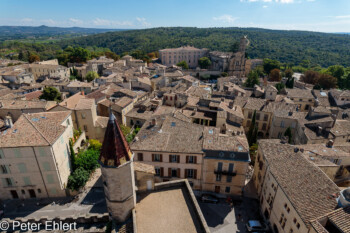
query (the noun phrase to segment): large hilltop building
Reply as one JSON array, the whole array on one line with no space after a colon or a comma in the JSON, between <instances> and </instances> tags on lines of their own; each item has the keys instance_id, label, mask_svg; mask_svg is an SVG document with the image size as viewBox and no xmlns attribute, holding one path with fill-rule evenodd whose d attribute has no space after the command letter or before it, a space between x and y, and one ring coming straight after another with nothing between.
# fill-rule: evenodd
<instances>
[{"instance_id":1,"label":"large hilltop building","mask_svg":"<svg viewBox=\"0 0 350 233\"><path fill-rule=\"evenodd\" d=\"M180 62L182 61L186 61L190 68L196 68L198 65L198 60L202 57L207 56L209 50L204 48L203 49L199 49L191 46L183 46L185 47L176 48L172 48L159 50L159 55L163 65L170 66L175 65Z\"/></svg>"}]
</instances>

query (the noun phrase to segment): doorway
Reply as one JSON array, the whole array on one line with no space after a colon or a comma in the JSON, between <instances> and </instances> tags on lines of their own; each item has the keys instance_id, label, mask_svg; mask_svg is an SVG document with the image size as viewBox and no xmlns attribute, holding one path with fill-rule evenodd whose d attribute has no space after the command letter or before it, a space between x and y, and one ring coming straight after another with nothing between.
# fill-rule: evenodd
<instances>
[{"instance_id":1,"label":"doorway","mask_svg":"<svg viewBox=\"0 0 350 233\"><path fill-rule=\"evenodd\" d=\"M216 193L220 193L220 186L215 186L215 191Z\"/></svg>"},{"instance_id":2,"label":"doorway","mask_svg":"<svg viewBox=\"0 0 350 233\"><path fill-rule=\"evenodd\" d=\"M29 189L28 191L30 195L30 198L36 198L36 194L34 190L33 189Z\"/></svg>"},{"instance_id":3,"label":"doorway","mask_svg":"<svg viewBox=\"0 0 350 233\"><path fill-rule=\"evenodd\" d=\"M10 191L13 199L18 199L19 198L18 194L16 190L12 190Z\"/></svg>"}]
</instances>

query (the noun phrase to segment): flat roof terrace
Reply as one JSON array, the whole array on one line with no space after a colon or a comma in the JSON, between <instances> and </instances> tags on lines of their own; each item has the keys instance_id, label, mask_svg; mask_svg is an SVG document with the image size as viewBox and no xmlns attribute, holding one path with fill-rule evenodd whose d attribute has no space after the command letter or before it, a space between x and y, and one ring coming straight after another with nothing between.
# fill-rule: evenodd
<instances>
[{"instance_id":1,"label":"flat roof terrace","mask_svg":"<svg viewBox=\"0 0 350 233\"><path fill-rule=\"evenodd\" d=\"M178 181L173 181L160 183L155 185L155 190L151 192L138 194L138 202L136 206L136 216L137 232L147 232L158 233L169 232L167 233L176 232L184 232L188 233L195 232L210 232L206 222L201 211L193 193L187 181L182 180Z\"/></svg>"}]
</instances>

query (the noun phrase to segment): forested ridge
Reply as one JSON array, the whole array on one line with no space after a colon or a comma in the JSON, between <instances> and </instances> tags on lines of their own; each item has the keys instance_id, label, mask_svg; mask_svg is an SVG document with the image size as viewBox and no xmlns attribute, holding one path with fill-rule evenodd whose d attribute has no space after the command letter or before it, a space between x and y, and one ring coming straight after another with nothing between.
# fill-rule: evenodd
<instances>
[{"instance_id":1,"label":"forested ridge","mask_svg":"<svg viewBox=\"0 0 350 233\"><path fill-rule=\"evenodd\" d=\"M109 32L60 40L48 43L37 43L21 41L7 41L0 43L0 55L4 56L8 53L17 53L24 50L38 54L41 60L47 59L55 57L58 50L64 49L69 46L79 46L87 48L107 48L121 56L124 52L131 52L135 50L141 50L147 53L157 51L164 48L178 47L185 45L192 45L199 48L209 48L210 50L225 51L229 51L233 44L238 41L243 35L247 35L250 41L247 53L249 58L267 58L274 59L286 64L294 65L298 65L307 59L312 67L318 65L325 67L337 64L350 67L350 35L300 31L293 31L273 30L254 28L205 28L183 27L162 28L158 28L123 31Z\"/></svg>"},{"instance_id":2,"label":"forested ridge","mask_svg":"<svg viewBox=\"0 0 350 233\"><path fill-rule=\"evenodd\" d=\"M110 32L71 39L60 42L63 47L68 45L105 47L110 49L117 54L138 49L148 52L156 51L165 48L178 47L184 45L192 45L199 48L209 48L210 50L229 51L232 44L240 39L243 35L247 35L251 43L247 51L249 58L269 58L278 60L283 63L299 64L303 60L308 60L315 65L317 64L325 67L336 64L350 66L350 35L321 33L316 32L296 31L271 30L255 28L194 28L172 27L170 28L159 28L114 32Z\"/></svg>"}]
</instances>

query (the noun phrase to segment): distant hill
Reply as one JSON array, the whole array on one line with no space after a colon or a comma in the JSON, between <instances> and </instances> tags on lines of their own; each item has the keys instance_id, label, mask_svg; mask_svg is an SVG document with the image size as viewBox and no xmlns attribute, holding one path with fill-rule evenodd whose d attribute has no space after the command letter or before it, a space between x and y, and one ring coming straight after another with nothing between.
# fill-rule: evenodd
<instances>
[{"instance_id":1,"label":"distant hill","mask_svg":"<svg viewBox=\"0 0 350 233\"><path fill-rule=\"evenodd\" d=\"M67 28L57 27L39 26L35 27L27 26L0 26L0 41L7 40L21 39L50 37L54 37L66 35L73 35L75 36L88 35L107 32L114 31L121 31L124 29L105 29L87 28L73 27Z\"/></svg>"},{"instance_id":2,"label":"distant hill","mask_svg":"<svg viewBox=\"0 0 350 233\"><path fill-rule=\"evenodd\" d=\"M160 49L185 45L193 45L199 48L208 48L212 50L229 51L232 44L244 35L247 35L251 43L248 49L248 56L252 58L267 58L276 59L285 63L298 64L303 60L309 60L313 64L318 64L322 66L328 66L336 64L341 64L345 66L350 66L350 35L325 33L302 31L272 30L256 28L205 28L183 27L174 27L164 28L110 32L71 39L60 42L61 46L75 45L84 47L91 46L106 47L119 54L137 49L139 49L149 52L156 51Z\"/></svg>"}]
</instances>

